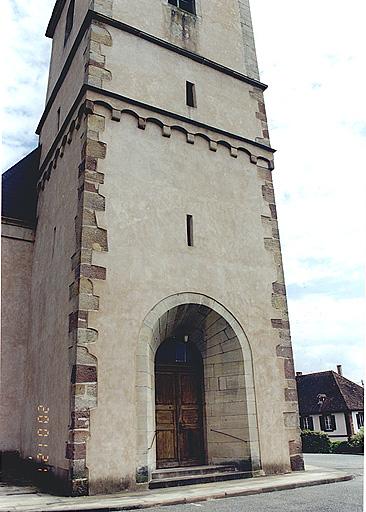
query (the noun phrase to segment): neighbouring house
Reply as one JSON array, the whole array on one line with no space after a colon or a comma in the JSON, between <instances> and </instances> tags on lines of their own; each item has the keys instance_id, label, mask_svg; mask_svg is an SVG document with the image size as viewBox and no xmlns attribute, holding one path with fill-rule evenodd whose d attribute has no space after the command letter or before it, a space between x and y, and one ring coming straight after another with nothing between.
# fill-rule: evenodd
<instances>
[{"instance_id":1,"label":"neighbouring house","mask_svg":"<svg viewBox=\"0 0 366 512\"><path fill-rule=\"evenodd\" d=\"M302 430L306 429L326 432L332 440L346 440L359 431L364 424L364 388L346 378L342 374L342 367L338 364L337 372L331 371L318 372L304 375L300 372L296 373L300 418L300 426Z\"/></svg>"}]
</instances>

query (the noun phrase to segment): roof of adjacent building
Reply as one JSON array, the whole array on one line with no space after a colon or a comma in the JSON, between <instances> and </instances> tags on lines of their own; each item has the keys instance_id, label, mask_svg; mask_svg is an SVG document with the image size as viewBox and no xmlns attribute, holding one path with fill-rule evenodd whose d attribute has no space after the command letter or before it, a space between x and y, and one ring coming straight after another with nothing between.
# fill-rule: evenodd
<instances>
[{"instance_id":1,"label":"roof of adjacent building","mask_svg":"<svg viewBox=\"0 0 366 512\"><path fill-rule=\"evenodd\" d=\"M37 197L37 183L39 175L40 147L38 147L25 157L5 172L2 176L2 217L27 226L34 226L36 219Z\"/></svg>"},{"instance_id":2,"label":"roof of adjacent building","mask_svg":"<svg viewBox=\"0 0 366 512\"><path fill-rule=\"evenodd\" d=\"M359 410L363 410L364 388L346 378L333 371L325 371L321 372L301 375L296 376L300 414L303 415Z\"/></svg>"}]
</instances>

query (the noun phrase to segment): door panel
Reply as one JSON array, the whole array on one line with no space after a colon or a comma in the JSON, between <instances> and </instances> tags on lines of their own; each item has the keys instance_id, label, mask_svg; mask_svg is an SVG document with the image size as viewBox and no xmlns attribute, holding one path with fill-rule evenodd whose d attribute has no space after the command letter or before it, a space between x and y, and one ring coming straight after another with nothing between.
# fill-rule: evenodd
<instances>
[{"instance_id":1,"label":"door panel","mask_svg":"<svg viewBox=\"0 0 366 512\"><path fill-rule=\"evenodd\" d=\"M162 371L156 373L156 405L175 405L175 375L170 372L166 372Z\"/></svg>"},{"instance_id":2,"label":"door panel","mask_svg":"<svg viewBox=\"0 0 366 512\"><path fill-rule=\"evenodd\" d=\"M164 430L160 429L157 433L157 457L159 461L163 464L158 466L159 468L164 467L174 466L177 461L176 438L176 434L174 429L170 429Z\"/></svg>"},{"instance_id":3,"label":"door panel","mask_svg":"<svg viewBox=\"0 0 366 512\"><path fill-rule=\"evenodd\" d=\"M178 464L177 435L177 424L176 419L177 415L176 398L176 380L174 374L163 372L156 372L156 434L157 456L158 468L174 466Z\"/></svg>"},{"instance_id":4,"label":"door panel","mask_svg":"<svg viewBox=\"0 0 366 512\"><path fill-rule=\"evenodd\" d=\"M192 407L188 406L182 406L181 409L181 418L182 426L186 428L190 427L192 428L198 425L199 425L199 419L200 421L198 408L195 406Z\"/></svg>"},{"instance_id":5,"label":"door panel","mask_svg":"<svg viewBox=\"0 0 366 512\"><path fill-rule=\"evenodd\" d=\"M178 451L179 460L182 465L191 465L203 463L203 443L202 420L202 389L200 379L196 372L183 372L178 376L179 380L180 402L179 407Z\"/></svg>"},{"instance_id":6,"label":"door panel","mask_svg":"<svg viewBox=\"0 0 366 512\"><path fill-rule=\"evenodd\" d=\"M189 428L184 428L179 431L178 442L179 453L179 457L180 465L185 466L201 465L204 461L203 459L202 446L202 434L200 429L196 428L195 429Z\"/></svg>"},{"instance_id":7,"label":"door panel","mask_svg":"<svg viewBox=\"0 0 366 512\"><path fill-rule=\"evenodd\" d=\"M191 373L185 373L187 374L182 373L180 376L180 391L181 403L182 405L187 404L198 404L199 400L199 384L196 377L193 372Z\"/></svg>"}]
</instances>

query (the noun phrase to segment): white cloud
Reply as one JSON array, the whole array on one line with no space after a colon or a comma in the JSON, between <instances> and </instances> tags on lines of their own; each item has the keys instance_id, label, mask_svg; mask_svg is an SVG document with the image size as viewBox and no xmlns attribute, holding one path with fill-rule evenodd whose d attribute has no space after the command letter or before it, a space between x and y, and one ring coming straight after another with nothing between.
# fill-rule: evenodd
<instances>
[{"instance_id":1,"label":"white cloud","mask_svg":"<svg viewBox=\"0 0 366 512\"><path fill-rule=\"evenodd\" d=\"M7 66L7 72L2 74L2 86L1 84L3 140L1 164L2 170L5 170L26 154L38 144L37 139L34 134L44 106L47 83L47 73L51 41L43 36L55 2L49 0L2 0L2 21L2 34L5 48L2 54L6 56Z\"/></svg>"},{"instance_id":2,"label":"white cloud","mask_svg":"<svg viewBox=\"0 0 366 512\"><path fill-rule=\"evenodd\" d=\"M252 0L252 9L259 61L263 81L269 84L266 99L272 144L277 150L274 177L287 284L303 286L301 296L289 293L289 307L293 342L298 370L311 371L334 368L337 363L344 363L345 374L359 381L364 373L364 328L365 304L363 296L358 298L364 267L366 222L364 197L366 185L363 157L366 141L366 105L361 92L366 77L364 62L364 20L366 16L366 3L362 0L350 0L346 5L328 0L310 0L304 3L287 0L272 3L265 0ZM318 287L320 293L312 293Z\"/></svg>"},{"instance_id":3,"label":"white cloud","mask_svg":"<svg viewBox=\"0 0 366 512\"><path fill-rule=\"evenodd\" d=\"M321 371L325 369L336 369L337 364L343 364L344 375L358 382L362 379L365 357L365 347L360 341L365 333L360 319L364 316L365 305L363 299L336 299L323 294L309 294L301 298L290 301L289 310L294 341L294 350L295 362L297 370L306 372L313 371Z\"/></svg>"}]
</instances>

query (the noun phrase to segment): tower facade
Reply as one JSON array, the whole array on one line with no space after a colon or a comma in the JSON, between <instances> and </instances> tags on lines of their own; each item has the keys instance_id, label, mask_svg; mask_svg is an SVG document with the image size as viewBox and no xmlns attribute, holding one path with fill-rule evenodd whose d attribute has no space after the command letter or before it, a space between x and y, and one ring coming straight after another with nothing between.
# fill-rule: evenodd
<instances>
[{"instance_id":1,"label":"tower facade","mask_svg":"<svg viewBox=\"0 0 366 512\"><path fill-rule=\"evenodd\" d=\"M24 362L25 382L19 438L20 456L38 458L74 495L122 490L150 483L156 469L201 465L230 465L237 471L269 474L303 469L299 435L297 400L282 261L272 180L274 150L270 146L263 96L266 86L260 83L248 0L237 0L57 0L47 31L53 42L46 107L38 127L40 146L37 217L33 232L27 352ZM47 428L47 449L39 455L39 428ZM47 415L47 427L38 425Z\"/></svg>"}]
</instances>

